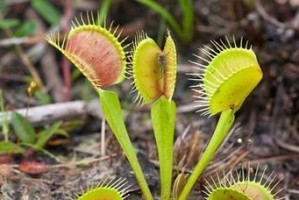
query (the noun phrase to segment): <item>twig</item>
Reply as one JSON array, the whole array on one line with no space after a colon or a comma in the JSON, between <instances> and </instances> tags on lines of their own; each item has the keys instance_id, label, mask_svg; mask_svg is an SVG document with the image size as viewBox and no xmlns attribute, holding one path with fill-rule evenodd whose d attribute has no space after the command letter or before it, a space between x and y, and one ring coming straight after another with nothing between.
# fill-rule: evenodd
<instances>
[{"instance_id":1,"label":"twig","mask_svg":"<svg viewBox=\"0 0 299 200\"><path fill-rule=\"evenodd\" d=\"M62 120L68 120L76 118L84 118L88 115L94 116L98 118L102 118L102 114L101 114L99 102L96 100L90 102L78 101L63 103L52 104L43 106L32 107L24 109L19 109L15 111L27 118L31 123L36 125L47 124L57 121ZM5 120L4 117L6 114L6 119L9 124L12 120L12 112L5 112L7 113L0 112L0 124ZM27 111L27 116L26 114Z\"/></svg>"},{"instance_id":2,"label":"twig","mask_svg":"<svg viewBox=\"0 0 299 200\"><path fill-rule=\"evenodd\" d=\"M26 37L19 37L21 38L15 37L11 37L13 38L9 38L0 40L0 46L7 46L14 45L18 45L22 44L26 42L28 38Z\"/></svg>"},{"instance_id":3,"label":"twig","mask_svg":"<svg viewBox=\"0 0 299 200\"><path fill-rule=\"evenodd\" d=\"M299 149L298 145L293 145L289 143L282 141L282 140L275 137L274 139L278 146L286 150L291 151L295 153L298 153L299 155Z\"/></svg>"},{"instance_id":4,"label":"twig","mask_svg":"<svg viewBox=\"0 0 299 200\"><path fill-rule=\"evenodd\" d=\"M87 158L79 161L66 163L54 165L51 165L50 168L56 168L69 167L71 168L75 166L82 165L88 165L95 162L98 162L110 159L117 156L117 154L113 154L111 155L98 158Z\"/></svg>"},{"instance_id":5,"label":"twig","mask_svg":"<svg viewBox=\"0 0 299 200\"><path fill-rule=\"evenodd\" d=\"M286 191L289 191L287 192L294 194L299 195L299 190L294 189L290 189Z\"/></svg>"},{"instance_id":6,"label":"twig","mask_svg":"<svg viewBox=\"0 0 299 200\"><path fill-rule=\"evenodd\" d=\"M198 109L199 108L195 107L199 105L196 103L188 103L190 104L179 106L177 109L177 113L185 113L192 112L198 110Z\"/></svg>"},{"instance_id":7,"label":"twig","mask_svg":"<svg viewBox=\"0 0 299 200\"><path fill-rule=\"evenodd\" d=\"M251 165L256 165L264 163L271 163L275 162L275 163L291 159L295 160L293 159L299 158L299 154L288 154L286 155L280 155L267 158L265 158L254 160L250 160L250 166ZM240 163L244 164L246 163L249 162L248 159L246 162L246 160Z\"/></svg>"},{"instance_id":8,"label":"twig","mask_svg":"<svg viewBox=\"0 0 299 200\"><path fill-rule=\"evenodd\" d=\"M278 27L283 29L290 28L292 28L287 26L284 23L280 22L268 14L262 5L260 0L255 0L257 1L253 1L255 2L255 6L258 12L264 19L265 20L274 25Z\"/></svg>"},{"instance_id":9,"label":"twig","mask_svg":"<svg viewBox=\"0 0 299 200\"><path fill-rule=\"evenodd\" d=\"M60 78L58 68L58 64L55 57L52 49L47 49L45 54L44 55L41 59L41 66L42 72L44 76L47 88L48 89L50 90L51 94L56 102L60 102L63 100L62 93L62 86L63 84L61 79ZM26 17L29 19L33 20L37 23L39 28L38 29L36 34L44 36L46 33L46 27L44 23L38 16L34 11L29 9L26 13ZM44 47L47 44L43 43ZM45 42L45 40L43 37L43 42Z\"/></svg>"},{"instance_id":10,"label":"twig","mask_svg":"<svg viewBox=\"0 0 299 200\"><path fill-rule=\"evenodd\" d=\"M24 37L12 37L0 40L0 46L7 47L5 46L18 45L25 44L27 45L39 43L43 41L44 41L44 37L46 36L43 35L41 36Z\"/></svg>"},{"instance_id":11,"label":"twig","mask_svg":"<svg viewBox=\"0 0 299 200\"><path fill-rule=\"evenodd\" d=\"M44 74L45 80L47 83L47 87L48 87L55 102L63 102L62 87L63 84L61 79L60 78L58 68L58 64L54 56L53 49L48 49L45 55L42 57L41 62L42 70Z\"/></svg>"}]
</instances>

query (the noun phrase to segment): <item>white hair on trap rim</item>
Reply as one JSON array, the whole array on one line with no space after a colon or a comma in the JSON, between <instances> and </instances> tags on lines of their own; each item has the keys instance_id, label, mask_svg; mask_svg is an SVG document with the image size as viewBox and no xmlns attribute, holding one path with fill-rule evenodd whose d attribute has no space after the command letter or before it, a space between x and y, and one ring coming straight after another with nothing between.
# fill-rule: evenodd
<instances>
[{"instance_id":1,"label":"white hair on trap rim","mask_svg":"<svg viewBox=\"0 0 299 200\"><path fill-rule=\"evenodd\" d=\"M209 65L218 54L226 50L235 49L244 49L251 50L252 46L248 44L248 41L243 42L243 37L240 38L240 42L238 45L234 36L232 38L232 45L228 37L225 37L225 43L221 38L218 42L212 39L211 43L214 48L204 45L204 48L199 48L200 52L206 57L194 54L194 55L200 61L189 61L194 65L193 67L198 72L196 73L187 74L191 76L188 80L200 82L198 84L191 86L192 89L195 93L195 98L196 98L195 102L198 103L195 107L199 109L195 112L200 112L202 116L211 116L209 104L213 95L224 81L229 78L229 76L237 72L237 66L232 66L227 63L222 64L226 66L227 70L225 73L219 71L215 66ZM204 80L205 72L211 76L215 79L214 83L206 79ZM216 76L207 69L208 66L213 68L214 72L219 76ZM203 82L205 81L205 85Z\"/></svg>"},{"instance_id":2,"label":"white hair on trap rim","mask_svg":"<svg viewBox=\"0 0 299 200\"><path fill-rule=\"evenodd\" d=\"M216 174L217 178L217 180L213 179L215 178L210 178L210 180L205 179L204 182L205 180L206 185L204 185L205 190L203 193L207 196L206 199L208 198L209 194L211 194L217 188L228 188L233 185L235 185L238 183L244 183L246 182L251 183L255 183L259 184L270 192L276 200L282 200L285 198L283 197L279 197L283 190L283 188L278 189L278 186L282 179L278 179L273 170L268 177L266 174L267 166L266 166L262 169L262 173L259 177L260 169L259 163L257 166L254 173L253 172L253 177L251 172L252 168L249 162L245 169L244 165L241 166L241 171L237 171L237 169L229 171L228 173L222 172L222 178L220 178L219 173ZM276 180L278 181L274 184L272 183ZM247 174L244 173L247 168Z\"/></svg>"}]
</instances>

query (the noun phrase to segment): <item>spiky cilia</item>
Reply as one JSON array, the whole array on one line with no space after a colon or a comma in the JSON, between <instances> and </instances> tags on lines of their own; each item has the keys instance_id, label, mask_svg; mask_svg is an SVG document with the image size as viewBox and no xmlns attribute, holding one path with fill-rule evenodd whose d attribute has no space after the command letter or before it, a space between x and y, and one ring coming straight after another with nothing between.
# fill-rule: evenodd
<instances>
[{"instance_id":1,"label":"spiky cilia","mask_svg":"<svg viewBox=\"0 0 299 200\"><path fill-rule=\"evenodd\" d=\"M175 86L177 67L177 63L176 48L173 40L169 32L168 33L163 50L156 44L154 40L150 38L144 33L140 32L137 36L135 40L134 47L131 57L131 76L133 80L133 91L137 91L138 95L135 101L139 104L150 103L156 100L161 96L165 96L166 99L171 100L172 98Z\"/></svg>"},{"instance_id":2,"label":"spiky cilia","mask_svg":"<svg viewBox=\"0 0 299 200\"><path fill-rule=\"evenodd\" d=\"M117 178L119 179L111 179L110 181L106 180L101 181L96 187L89 188L77 197L77 200L123 200L127 198L129 196L128 193L130 186L126 180L121 178Z\"/></svg>"},{"instance_id":3,"label":"spiky cilia","mask_svg":"<svg viewBox=\"0 0 299 200\"><path fill-rule=\"evenodd\" d=\"M283 198L279 198L280 192L283 190L279 190L278 187L279 182L273 172L266 178L265 177L266 166L259 177L259 165L257 168L253 176L251 174L251 167L249 166L246 174L244 166L239 172L235 171L231 171L226 174L223 174L223 178L220 179L218 175L218 180L212 179L208 181L206 179L206 200L216 200L220 198L220 197L225 200L278 200ZM273 184L275 180L278 181L274 184Z\"/></svg>"},{"instance_id":4,"label":"spiky cilia","mask_svg":"<svg viewBox=\"0 0 299 200\"><path fill-rule=\"evenodd\" d=\"M193 75L197 76L196 80L200 82L194 86L194 91L199 95L196 96L199 110L203 115L214 115L225 110L232 109L235 111L239 110L245 99L262 78L262 73L254 53L251 46L249 47L248 42L243 42L242 37L239 44L237 44L234 38L232 46L228 39L226 36L227 44L220 39L220 43L212 40L213 49L208 46L199 50L208 58L196 55L197 58L204 62L203 64L199 62L191 62L195 64L200 72Z\"/></svg>"},{"instance_id":5,"label":"spiky cilia","mask_svg":"<svg viewBox=\"0 0 299 200\"><path fill-rule=\"evenodd\" d=\"M126 63L124 47L122 47L123 40L118 42L120 34L116 35L117 29L116 27L112 32L112 23L109 28L99 26L95 21L93 15L87 13L87 22L85 22L81 14L81 23L76 19L69 33L61 40L59 34L49 34L46 38L48 42L64 54L89 80L92 84L97 89L113 85L120 82L124 79L126 70Z\"/></svg>"}]
</instances>

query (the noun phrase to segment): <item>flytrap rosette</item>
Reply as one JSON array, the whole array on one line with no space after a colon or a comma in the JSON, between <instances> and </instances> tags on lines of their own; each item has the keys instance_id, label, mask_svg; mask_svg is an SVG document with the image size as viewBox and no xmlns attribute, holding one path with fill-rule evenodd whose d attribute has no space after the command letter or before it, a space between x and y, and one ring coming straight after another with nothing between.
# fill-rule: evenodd
<instances>
[{"instance_id":1,"label":"flytrap rosette","mask_svg":"<svg viewBox=\"0 0 299 200\"><path fill-rule=\"evenodd\" d=\"M92 14L86 14L87 22L84 22L83 16L81 14L81 23L76 19L70 31L64 38L60 38L59 34L57 35L53 34L49 34L46 39L52 45L65 55L87 78L92 84L97 89L113 85L122 81L125 77L126 65L125 53L122 44L125 40L119 41L120 34L116 35L117 27L112 33L112 23L108 29L97 24Z\"/></svg>"},{"instance_id":2,"label":"flytrap rosette","mask_svg":"<svg viewBox=\"0 0 299 200\"><path fill-rule=\"evenodd\" d=\"M139 33L137 37L134 45L134 49L133 53L131 57L131 63L132 67L131 71L131 75L133 79L133 85L134 83L133 91L137 90L138 94L136 101L141 104L146 103L150 103L156 100L160 97L164 95L167 100L171 100L174 92L176 78L177 64L177 60L176 49L175 44L169 32L168 33L163 50L156 44L154 40L150 38L144 33Z\"/></svg>"},{"instance_id":3,"label":"flytrap rosette","mask_svg":"<svg viewBox=\"0 0 299 200\"><path fill-rule=\"evenodd\" d=\"M194 90L198 95L196 96L199 110L203 115L214 115L223 111L230 109L235 111L239 110L245 99L261 80L263 75L258 63L256 56L252 48L248 46L248 42L243 42L241 37L240 44L236 44L235 38L232 46L227 37L226 39L227 44L220 39L220 43L212 41L215 50L207 46L199 50L208 58L204 58L196 55L196 57L205 63L193 62L201 72L195 75L200 83L193 87L198 88Z\"/></svg>"}]
</instances>

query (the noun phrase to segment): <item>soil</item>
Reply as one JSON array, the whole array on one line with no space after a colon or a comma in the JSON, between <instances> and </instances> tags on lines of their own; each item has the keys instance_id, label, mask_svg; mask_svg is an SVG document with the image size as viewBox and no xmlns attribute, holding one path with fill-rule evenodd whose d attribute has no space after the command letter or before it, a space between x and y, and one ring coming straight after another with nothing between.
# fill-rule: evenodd
<instances>
[{"instance_id":1,"label":"soil","mask_svg":"<svg viewBox=\"0 0 299 200\"><path fill-rule=\"evenodd\" d=\"M206 45L211 46L211 41L225 40L225 36L239 44L242 38L249 42L256 54L263 73L263 79L236 114L236 123L229 137L221 147L213 161L198 182L189 199L203 199L205 195L205 187L208 181L231 170L239 171L243 170L248 171L259 169L261 173L267 167L263 180L271 178L271 185L279 184L272 190L278 193L277 198L299 200L299 0L275 0L271 1L251 0L232 0L224 1L194 0L194 34L190 43L182 43L169 26L164 23L160 16L152 10L132 0L115 0L112 4L107 17L107 24L114 22L112 26L123 30L121 38L127 37L126 43L133 42L137 32L143 31L156 40L167 31L163 24L171 31L176 43L178 52L178 74L174 99L177 105L177 114L175 135L175 151L174 176L183 171L190 173L210 138L218 117L204 117L199 115L194 107L194 94L190 88L194 83L187 74L197 72L190 60L199 62L194 55L200 54L199 49ZM36 151L27 146L25 154L4 154L0 156L0 199L26 200L43 199L73 199L87 189L100 183L106 178L110 179L124 178L130 185L128 192L130 200L142 199L140 190L129 165L109 127L103 127L100 110L95 109L96 114L81 109L76 116L65 114L62 122L70 137L55 136L47 144L44 151ZM21 21L34 21L37 25L35 32L18 42L13 35L16 28L0 30L0 87L3 92L4 106L6 111L78 100L88 103L99 98L92 87L62 55L47 44L44 38L48 32L59 29L62 34L67 32L73 19L88 11L95 14L103 1L88 0L76 1L49 1L62 15L60 27L52 27L32 6L29 0L3 1L7 6L0 15L4 19L17 19ZM159 190L159 167L149 113L150 105L138 106L134 102L135 93L131 94L131 80L126 80L121 84L108 88L118 93L121 101L127 127L150 188L158 200ZM181 21L182 15L178 2L171 0L158 0L160 4L171 11L175 18ZM37 133L55 121L62 120L53 116L53 120L34 123ZM43 101L32 93L28 92L28 88L44 92L51 101ZM43 86L39 88L30 87L30 81L36 78L40 79ZM9 139L19 145L19 141L10 127ZM105 140L100 136L105 133ZM0 140L4 139L0 133Z\"/></svg>"}]
</instances>

